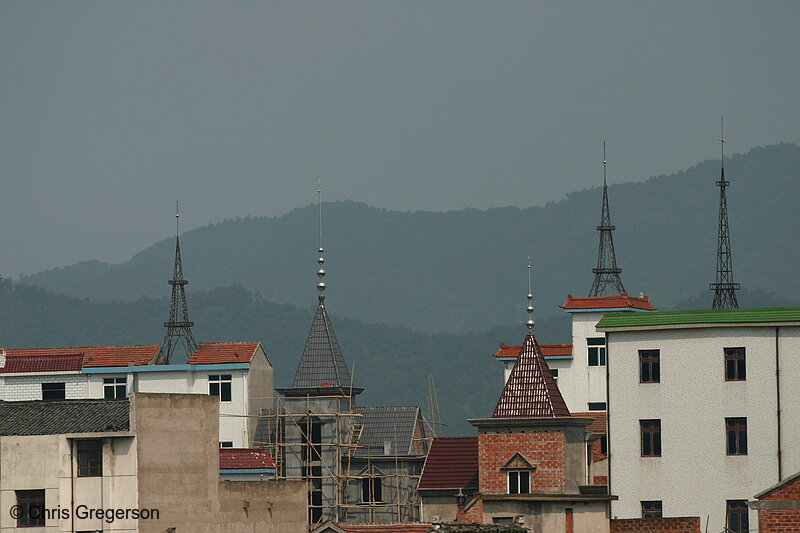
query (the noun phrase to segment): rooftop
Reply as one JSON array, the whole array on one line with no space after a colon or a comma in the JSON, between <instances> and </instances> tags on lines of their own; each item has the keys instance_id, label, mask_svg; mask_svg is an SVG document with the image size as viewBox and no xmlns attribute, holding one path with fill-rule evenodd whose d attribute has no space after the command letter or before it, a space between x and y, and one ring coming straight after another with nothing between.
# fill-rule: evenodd
<instances>
[{"instance_id":1,"label":"rooftop","mask_svg":"<svg viewBox=\"0 0 800 533\"><path fill-rule=\"evenodd\" d=\"M97 433L111 431L128 431L130 426L130 404L128 399L109 400L103 399L81 400L49 400L0 402L0 436L19 435L49 435L79 433Z\"/></svg>"},{"instance_id":2,"label":"rooftop","mask_svg":"<svg viewBox=\"0 0 800 533\"><path fill-rule=\"evenodd\" d=\"M545 358L560 357L572 357L573 344L543 344L539 345L543 355ZM507 345L501 341L500 348L491 356L498 358L511 358L516 359L518 356L522 345Z\"/></svg>"},{"instance_id":3,"label":"rooftop","mask_svg":"<svg viewBox=\"0 0 800 533\"><path fill-rule=\"evenodd\" d=\"M276 469L276 466L270 454L263 448L219 448L219 469Z\"/></svg>"},{"instance_id":4,"label":"rooftop","mask_svg":"<svg viewBox=\"0 0 800 533\"><path fill-rule=\"evenodd\" d=\"M254 356L260 344L258 341L251 342L206 342L200 343L188 361L189 364L241 363L249 363Z\"/></svg>"},{"instance_id":5,"label":"rooftop","mask_svg":"<svg viewBox=\"0 0 800 533\"><path fill-rule=\"evenodd\" d=\"M373 456L384 456L384 443L389 442L391 446L390 455L415 455L414 438L418 420L420 419L418 406L364 406L355 408L355 412L362 415L361 422L364 427L363 433L359 442L361 446L356 451L355 456L360 457ZM424 455L424 446L417 454Z\"/></svg>"},{"instance_id":6,"label":"rooftop","mask_svg":"<svg viewBox=\"0 0 800 533\"><path fill-rule=\"evenodd\" d=\"M389 522L383 523L344 523L329 521L323 524L319 527L313 530L313 533L322 532L327 533L331 531L338 533L426 533L431 529L431 524L417 523L407 523L401 522L393 523Z\"/></svg>"},{"instance_id":7,"label":"rooftop","mask_svg":"<svg viewBox=\"0 0 800 533\"><path fill-rule=\"evenodd\" d=\"M587 412L573 412L571 416L582 418L592 418L595 420L585 428L588 433L600 433L604 434L607 433L607 415L606 411L591 411Z\"/></svg>"},{"instance_id":8,"label":"rooftop","mask_svg":"<svg viewBox=\"0 0 800 533\"><path fill-rule=\"evenodd\" d=\"M342 352L323 303L320 301L293 382L292 388L320 388L334 387L347 388L351 387L351 377L346 365Z\"/></svg>"},{"instance_id":9,"label":"rooftop","mask_svg":"<svg viewBox=\"0 0 800 533\"><path fill-rule=\"evenodd\" d=\"M773 308L738 309L689 310L681 311L664 311L649 313L614 313L605 315L595 327L600 331L612 331L617 328L638 329L671 329L683 327L701 327L730 326L748 324L785 324L800 325L800 307L775 307Z\"/></svg>"},{"instance_id":10,"label":"rooftop","mask_svg":"<svg viewBox=\"0 0 800 533\"><path fill-rule=\"evenodd\" d=\"M478 489L478 437L437 437L433 441L423 468L418 487L420 489L461 489Z\"/></svg>"},{"instance_id":11,"label":"rooftop","mask_svg":"<svg viewBox=\"0 0 800 533\"><path fill-rule=\"evenodd\" d=\"M73 371L78 372L82 369L84 357L82 353L74 354L52 355L11 355L7 356L4 367L0 367L0 373L50 372L66 372Z\"/></svg>"},{"instance_id":12,"label":"rooftop","mask_svg":"<svg viewBox=\"0 0 800 533\"><path fill-rule=\"evenodd\" d=\"M521 348L517 359L506 383L491 418L528 418L551 417L569 417L570 413L549 369L539 346L533 334L528 334Z\"/></svg>"},{"instance_id":13,"label":"rooftop","mask_svg":"<svg viewBox=\"0 0 800 533\"><path fill-rule=\"evenodd\" d=\"M7 349L6 354L11 357L22 356L45 358L54 361L52 358L68 356L74 356L79 354L83 356L83 367L99 367L114 366L145 365L154 360L160 349L160 345L110 345L108 346L92 346L20 349ZM39 371L50 371L48 370L35 370Z\"/></svg>"},{"instance_id":14,"label":"rooftop","mask_svg":"<svg viewBox=\"0 0 800 533\"><path fill-rule=\"evenodd\" d=\"M598 310L598 311L607 310L653 311L656 309L649 300L648 296L636 297L629 296L625 291L622 294L614 296L582 297L573 297L570 293L566 302L559 307L568 312L584 312Z\"/></svg>"}]
</instances>

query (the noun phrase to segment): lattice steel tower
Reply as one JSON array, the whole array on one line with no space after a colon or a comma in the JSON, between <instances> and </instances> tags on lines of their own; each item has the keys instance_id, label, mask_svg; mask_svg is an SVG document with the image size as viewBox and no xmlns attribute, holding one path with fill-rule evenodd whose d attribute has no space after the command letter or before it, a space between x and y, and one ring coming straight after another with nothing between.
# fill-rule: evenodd
<instances>
[{"instance_id":1,"label":"lattice steel tower","mask_svg":"<svg viewBox=\"0 0 800 533\"><path fill-rule=\"evenodd\" d=\"M724 142L723 123L721 118L721 136L718 140L721 147L721 169L720 180L715 183L720 189L717 262L716 282L709 284L710 290L714 291L713 309L739 308L735 291L741 288L739 284L733 282L733 275L731 257L731 250L727 208L726 187L731 183L725 179L724 168Z\"/></svg>"},{"instance_id":2,"label":"lattice steel tower","mask_svg":"<svg viewBox=\"0 0 800 533\"><path fill-rule=\"evenodd\" d=\"M625 292L620 276L622 270L617 266L612 233L615 228L611 223L609 211L607 191L605 141L603 147L603 195L601 221L597 228L600 234L597 267L592 269L595 276L589 297L602 296L607 288L611 287L619 294Z\"/></svg>"},{"instance_id":3,"label":"lattice steel tower","mask_svg":"<svg viewBox=\"0 0 800 533\"><path fill-rule=\"evenodd\" d=\"M179 239L179 214L178 205L176 201L176 250L173 277L168 283L172 286L170 314L169 320L163 324L167 329L162 346L162 351L166 359L166 363L170 363L177 350L180 346L185 353L187 358L191 356L197 347L191 328L195 324L189 320L184 286L189 282L184 279L181 258Z\"/></svg>"}]
</instances>

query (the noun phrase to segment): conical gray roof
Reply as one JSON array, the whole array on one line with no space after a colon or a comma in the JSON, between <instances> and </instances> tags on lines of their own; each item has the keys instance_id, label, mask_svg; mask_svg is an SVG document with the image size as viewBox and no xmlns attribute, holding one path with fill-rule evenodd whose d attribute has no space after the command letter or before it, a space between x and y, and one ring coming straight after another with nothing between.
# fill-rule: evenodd
<instances>
[{"instance_id":1,"label":"conical gray roof","mask_svg":"<svg viewBox=\"0 0 800 533\"><path fill-rule=\"evenodd\" d=\"M312 325L293 383L291 388L341 387L346 388L351 387L351 378L323 302L320 300Z\"/></svg>"}]
</instances>

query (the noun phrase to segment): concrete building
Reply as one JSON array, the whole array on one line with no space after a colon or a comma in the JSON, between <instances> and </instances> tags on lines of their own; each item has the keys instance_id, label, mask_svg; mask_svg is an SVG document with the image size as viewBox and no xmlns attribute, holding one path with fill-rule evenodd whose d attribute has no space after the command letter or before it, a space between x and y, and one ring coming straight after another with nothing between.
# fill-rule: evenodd
<instances>
[{"instance_id":1,"label":"concrete building","mask_svg":"<svg viewBox=\"0 0 800 533\"><path fill-rule=\"evenodd\" d=\"M727 526L737 532L757 529L759 516L747 508L747 500L764 488L779 482L790 472L800 471L800 418L795 414L800 398L800 307L757 309L729 309L640 313L614 313L605 315L596 328L607 338L610 471L609 486L620 499L612 504L612 515L621 519L648 516L709 516L710 531L718 531Z\"/></svg>"},{"instance_id":2,"label":"concrete building","mask_svg":"<svg viewBox=\"0 0 800 533\"><path fill-rule=\"evenodd\" d=\"M225 481L220 479L219 464L220 451L216 443L219 424L219 401L207 395L175 394L149 394L137 392L124 399L100 399L0 402L0 532L31 531L71 532L106 531L135 531L144 533L245 532L258 531L279 533L307 531L305 484L300 482L263 482Z\"/></svg>"},{"instance_id":3,"label":"concrete building","mask_svg":"<svg viewBox=\"0 0 800 533\"><path fill-rule=\"evenodd\" d=\"M186 393L218 396L220 405L219 446L243 448L252 445L258 413L273 406L273 368L260 342L200 343L186 364L164 364L161 349L159 345L95 346L56 348L11 349L0 351L0 400L13 401L52 399L123 398L133 392Z\"/></svg>"}]
</instances>

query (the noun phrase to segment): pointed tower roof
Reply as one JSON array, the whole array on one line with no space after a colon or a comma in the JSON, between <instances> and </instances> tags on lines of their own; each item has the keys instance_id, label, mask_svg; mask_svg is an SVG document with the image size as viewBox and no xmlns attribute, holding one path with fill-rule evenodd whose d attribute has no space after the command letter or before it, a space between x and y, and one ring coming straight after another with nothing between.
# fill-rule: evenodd
<instances>
[{"instance_id":1,"label":"pointed tower roof","mask_svg":"<svg viewBox=\"0 0 800 533\"><path fill-rule=\"evenodd\" d=\"M551 417L567 417L571 416L566 404L545 361L540 348L533 334L529 333L520 349L519 355L506 383L491 418L528 418Z\"/></svg>"},{"instance_id":2,"label":"pointed tower roof","mask_svg":"<svg viewBox=\"0 0 800 533\"><path fill-rule=\"evenodd\" d=\"M307 392L311 389L346 389L354 394L360 393L363 389L352 387L352 380L325 306L325 297L324 292L327 287L324 279L326 272L323 267L325 260L323 255L324 251L322 244L322 219L321 186L318 191L319 197L319 218L320 222L318 270L317 275L320 280L317 285L319 302L305 346L291 387L287 389L278 389L278 391L287 394L295 394L300 391Z\"/></svg>"}]
</instances>

